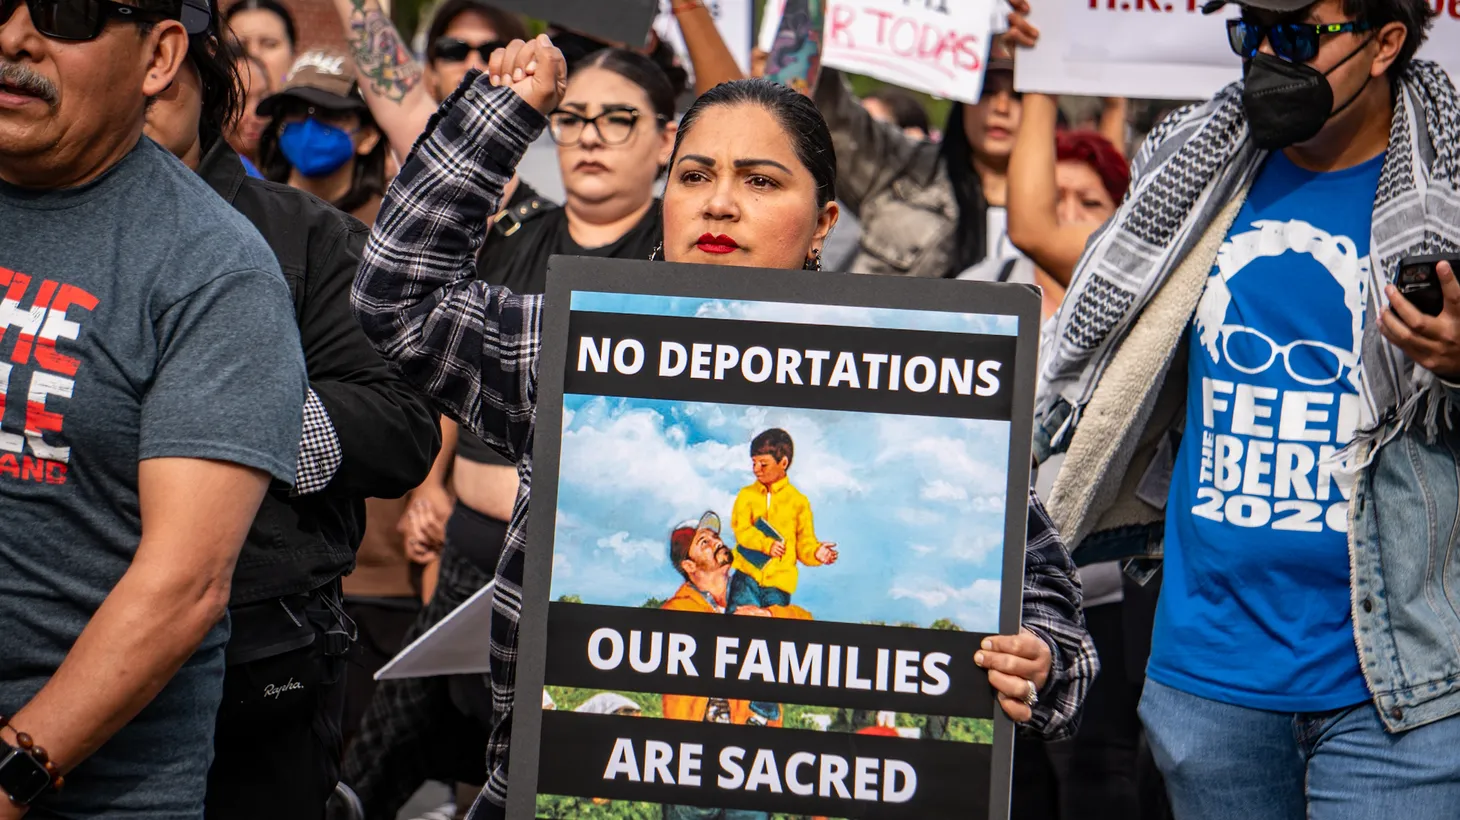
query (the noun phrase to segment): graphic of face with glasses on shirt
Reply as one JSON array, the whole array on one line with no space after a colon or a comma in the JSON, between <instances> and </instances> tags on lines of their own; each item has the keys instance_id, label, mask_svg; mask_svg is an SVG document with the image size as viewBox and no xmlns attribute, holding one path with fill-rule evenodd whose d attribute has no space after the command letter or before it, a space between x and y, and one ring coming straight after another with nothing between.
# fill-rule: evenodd
<instances>
[{"instance_id":1,"label":"graphic of face with glasses on shirt","mask_svg":"<svg viewBox=\"0 0 1460 820\"><path fill-rule=\"evenodd\" d=\"M1302 220L1256 220L1224 242L1196 312L1191 360L1192 398L1186 433L1201 443L1191 456L1195 516L1240 527L1315 533L1344 531L1351 481L1337 454L1353 438L1359 417L1358 384L1368 262L1351 238L1329 233Z\"/></svg>"},{"instance_id":2,"label":"graphic of face with glasses on shirt","mask_svg":"<svg viewBox=\"0 0 1460 820\"><path fill-rule=\"evenodd\" d=\"M1353 239L1330 234L1303 221L1255 221L1249 231L1232 235L1220 250L1217 263L1208 281L1195 317L1198 339L1215 363L1234 370L1236 376L1282 388L1283 373L1294 388L1358 390L1365 288L1369 270L1369 257L1359 255Z\"/></svg>"}]
</instances>

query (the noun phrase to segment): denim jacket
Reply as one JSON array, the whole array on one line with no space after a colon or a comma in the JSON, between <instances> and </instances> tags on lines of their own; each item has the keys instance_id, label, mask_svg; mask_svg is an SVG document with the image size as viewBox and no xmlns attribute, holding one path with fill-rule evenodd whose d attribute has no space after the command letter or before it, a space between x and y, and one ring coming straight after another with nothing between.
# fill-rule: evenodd
<instances>
[{"instance_id":1,"label":"denim jacket","mask_svg":"<svg viewBox=\"0 0 1460 820\"><path fill-rule=\"evenodd\" d=\"M1360 452L1356 463L1369 463L1357 477L1350 502L1351 607L1361 667L1378 712L1389 731L1403 731L1460 713L1460 488L1460 429L1441 423L1438 438L1428 441L1422 424L1375 439L1384 443L1375 453ZM1055 523L1067 537L1078 565L1123 558L1160 558L1162 545L1165 497L1186 408L1185 332L1220 243L1243 197L1238 197L1223 218L1218 218L1128 332L1091 399L1070 424L1073 407L1059 401L1035 423L1035 455L1041 462L1054 452L1066 452L1066 458L1047 505ZM1460 401L1460 388L1447 385L1452 401Z\"/></svg>"}]
</instances>

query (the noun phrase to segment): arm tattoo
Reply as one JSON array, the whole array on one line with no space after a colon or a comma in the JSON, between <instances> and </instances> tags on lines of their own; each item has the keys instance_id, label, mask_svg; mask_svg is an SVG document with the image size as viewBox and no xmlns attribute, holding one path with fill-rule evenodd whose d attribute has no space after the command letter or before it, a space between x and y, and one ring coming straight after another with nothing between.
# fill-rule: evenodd
<instances>
[{"instance_id":1,"label":"arm tattoo","mask_svg":"<svg viewBox=\"0 0 1460 820\"><path fill-rule=\"evenodd\" d=\"M367 0L351 0L352 10L349 21L349 41L360 77L380 96L397 104L422 81L422 68L405 45L389 19L378 6L368 9L364 8Z\"/></svg>"}]
</instances>

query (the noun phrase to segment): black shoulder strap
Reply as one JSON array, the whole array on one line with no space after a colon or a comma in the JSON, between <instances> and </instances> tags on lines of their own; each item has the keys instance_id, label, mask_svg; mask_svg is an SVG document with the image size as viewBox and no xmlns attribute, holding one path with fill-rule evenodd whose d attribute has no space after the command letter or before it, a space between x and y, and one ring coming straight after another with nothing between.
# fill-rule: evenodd
<instances>
[{"instance_id":1,"label":"black shoulder strap","mask_svg":"<svg viewBox=\"0 0 1460 820\"><path fill-rule=\"evenodd\" d=\"M533 196L495 215L492 230L498 235L504 237L512 236L526 223L550 211L554 206L552 202L541 197Z\"/></svg>"},{"instance_id":2,"label":"black shoulder strap","mask_svg":"<svg viewBox=\"0 0 1460 820\"><path fill-rule=\"evenodd\" d=\"M995 281L1000 282L1007 282L1012 275L1015 267L1020 260L1018 256L1009 258L1001 267L999 273Z\"/></svg>"}]
</instances>

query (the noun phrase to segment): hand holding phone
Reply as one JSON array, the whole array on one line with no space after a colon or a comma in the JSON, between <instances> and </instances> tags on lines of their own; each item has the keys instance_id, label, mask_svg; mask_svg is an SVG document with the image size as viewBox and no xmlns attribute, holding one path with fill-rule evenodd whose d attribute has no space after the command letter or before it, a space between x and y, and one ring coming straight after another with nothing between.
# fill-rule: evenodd
<instances>
[{"instance_id":1,"label":"hand holding phone","mask_svg":"<svg viewBox=\"0 0 1460 820\"><path fill-rule=\"evenodd\" d=\"M1437 269L1440 262L1449 262L1452 272L1460 269L1460 254L1435 254L1422 256L1408 257L1401 260L1395 286L1406 299L1427 316L1438 316L1444 308L1444 297Z\"/></svg>"},{"instance_id":2,"label":"hand holding phone","mask_svg":"<svg viewBox=\"0 0 1460 820\"><path fill-rule=\"evenodd\" d=\"M1399 274L1385 289L1389 304L1380 317L1382 335L1416 364L1448 382L1460 382L1460 284L1455 275L1460 266L1460 254L1411 257L1401 260Z\"/></svg>"}]
</instances>

